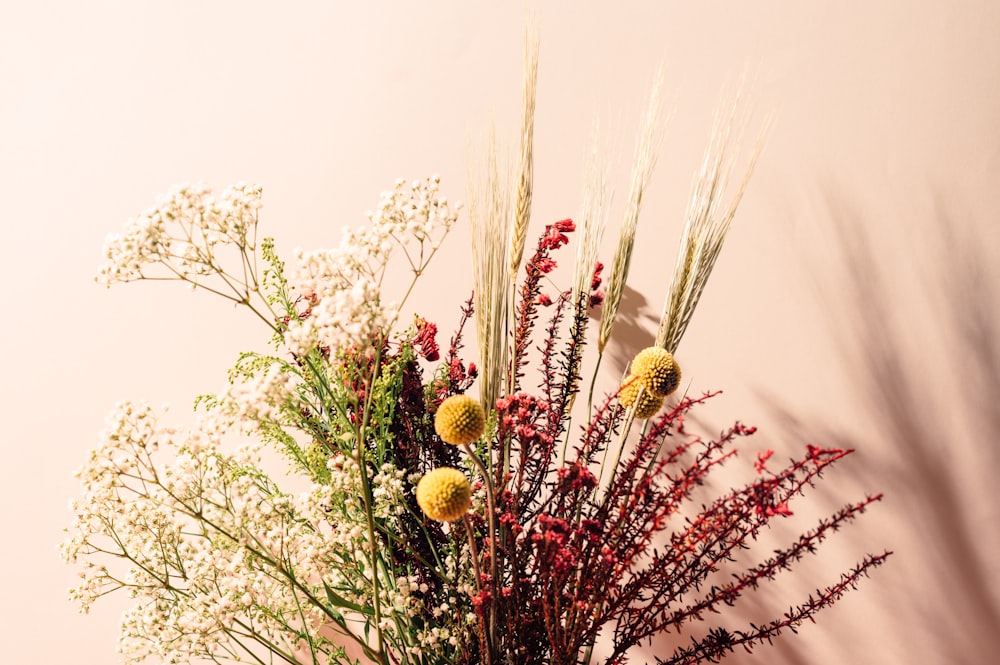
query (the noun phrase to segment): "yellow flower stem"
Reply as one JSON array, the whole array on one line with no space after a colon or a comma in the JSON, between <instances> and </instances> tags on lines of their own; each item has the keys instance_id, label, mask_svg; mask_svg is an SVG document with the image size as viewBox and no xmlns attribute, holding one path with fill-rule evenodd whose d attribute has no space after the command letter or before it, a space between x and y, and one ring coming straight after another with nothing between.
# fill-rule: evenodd
<instances>
[{"instance_id":1,"label":"yellow flower stem","mask_svg":"<svg viewBox=\"0 0 1000 665\"><path fill-rule=\"evenodd\" d=\"M606 501L612 487L617 467L629 433L635 418L635 413L638 403L644 389L641 389L633 406L629 408L619 437L615 459L612 466L604 497L602 503ZM594 643L587 644L580 665L590 665ZM599 487L601 482L607 457L608 448L605 449L598 476ZM650 421L646 420L643 425L642 431L643 435ZM603 602L599 601L598 609Z\"/></svg>"},{"instance_id":2,"label":"yellow flower stem","mask_svg":"<svg viewBox=\"0 0 1000 665\"><path fill-rule=\"evenodd\" d=\"M652 457L648 465L647 464L646 475L653 471L652 470L659 456L667 437L662 437L657 447L656 451ZM641 432L641 436L645 436L647 430L650 422L647 420ZM679 401L683 401L684 397L685 399L689 391L685 390Z\"/></svg>"},{"instance_id":3,"label":"yellow flower stem","mask_svg":"<svg viewBox=\"0 0 1000 665\"><path fill-rule=\"evenodd\" d=\"M478 551L476 547L474 534L471 522L467 514L462 519L467 534L474 571L476 589L478 594L482 595L482 590L481 581L482 575L479 560ZM486 659L487 665L491 665L492 649L492 626L489 631L484 631L484 635Z\"/></svg>"},{"instance_id":4,"label":"yellow flower stem","mask_svg":"<svg viewBox=\"0 0 1000 665\"><path fill-rule=\"evenodd\" d=\"M663 447L666 437L662 437L655 452L648 463L645 474L651 473ZM645 436L649 424L648 420L644 425L641 431L641 436Z\"/></svg>"},{"instance_id":5,"label":"yellow flower stem","mask_svg":"<svg viewBox=\"0 0 1000 665\"><path fill-rule=\"evenodd\" d=\"M495 499L491 475L481 460L472 449L469 444L463 444L463 447L476 465L484 479L487 501L487 520L490 542L490 580L495 594L498 586L497 574L496 545L496 522ZM490 636L493 636L495 628L493 606L491 603L489 613L489 628Z\"/></svg>"},{"instance_id":6,"label":"yellow flower stem","mask_svg":"<svg viewBox=\"0 0 1000 665\"><path fill-rule=\"evenodd\" d=\"M614 462L611 467L609 479L607 486L609 492L613 481L617 467L620 461L621 455L628 435L635 418L635 413L638 403L638 396L634 405L628 409L627 416L620 433ZM607 455L609 448L605 448L598 476L598 482L600 483L603 476ZM639 394L640 398L644 389L641 389Z\"/></svg>"}]
</instances>

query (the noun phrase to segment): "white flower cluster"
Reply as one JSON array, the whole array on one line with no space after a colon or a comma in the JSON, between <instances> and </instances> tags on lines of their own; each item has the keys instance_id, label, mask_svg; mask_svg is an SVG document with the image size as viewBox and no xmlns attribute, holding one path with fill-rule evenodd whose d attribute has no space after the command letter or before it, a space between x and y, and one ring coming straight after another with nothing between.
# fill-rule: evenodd
<instances>
[{"instance_id":1,"label":"white flower cluster","mask_svg":"<svg viewBox=\"0 0 1000 665\"><path fill-rule=\"evenodd\" d=\"M366 277L359 277L355 284L328 293L311 306L308 316L291 322L284 334L284 344L289 351L297 356L304 356L317 347L327 348L335 352L351 348L362 349L368 347L375 336L388 328L395 316L395 308L382 304L379 287L376 282Z\"/></svg>"},{"instance_id":2,"label":"white flower cluster","mask_svg":"<svg viewBox=\"0 0 1000 665\"><path fill-rule=\"evenodd\" d=\"M79 473L85 489L83 501L74 503L76 518L62 553L68 561L86 560L81 583L71 592L85 612L96 598L115 589L127 589L138 602L124 614L119 646L127 663L153 656L168 664L241 652L240 641L264 638L293 654L303 626L319 626L327 619L320 605L309 600L323 595L321 581L336 561L344 559L326 519L331 489L317 486L297 498L282 493L260 472L256 449L249 448L234 456L220 452L217 440L201 432L180 432L160 426L148 405L119 404L109 418L102 442ZM90 560L99 554L130 563L128 570L112 572ZM158 448L172 454L170 463L155 463ZM317 636L317 649L336 649Z\"/></svg>"},{"instance_id":3,"label":"white flower cluster","mask_svg":"<svg viewBox=\"0 0 1000 665\"><path fill-rule=\"evenodd\" d=\"M421 181L397 180L393 190L382 193L377 210L366 213L370 223L359 228L344 228L340 247L309 252L297 250L298 271L291 281L302 294L314 294L320 298L350 286L361 276L376 278L380 275L393 250L394 244L404 248L414 241L422 247L416 261L411 255L411 266L415 271L423 268L426 261L421 261L419 256L425 254L424 245L434 250L457 220L460 204L453 207L444 196L439 195L439 177L433 176Z\"/></svg>"},{"instance_id":4,"label":"white flower cluster","mask_svg":"<svg viewBox=\"0 0 1000 665\"><path fill-rule=\"evenodd\" d=\"M232 382L216 397L202 426L205 431L214 435L222 435L236 425L242 433L247 434L257 431L264 422L279 422L282 408L295 406L297 399L297 374L288 371L279 363L275 362L267 369L246 380Z\"/></svg>"},{"instance_id":5,"label":"white flower cluster","mask_svg":"<svg viewBox=\"0 0 1000 665\"><path fill-rule=\"evenodd\" d=\"M149 405L122 403L111 413L101 443L78 474L84 486L84 499L73 504L75 520L62 549L67 562L84 561L80 584L70 592L85 612L96 598L118 589L127 590L137 601L123 616L119 647L127 664L153 657L164 663L181 663L196 658L231 658L258 638L290 655L302 647L302 631L307 629L317 651L329 655L339 648L324 639L319 628L329 621L327 602L331 589L346 602L372 607L371 546L361 494L361 477L355 460L340 454L330 461L331 481L313 485L296 497L282 492L261 470L260 443L247 444L234 453L223 452L218 435L210 430L182 431L160 425ZM422 615L427 585L415 576L401 576L379 584L379 602L384 611L382 630L405 641L399 621ZM383 521L398 516L406 507L404 472L386 463L372 479L373 513ZM113 571L93 561L102 555L128 563L123 570Z\"/></svg>"},{"instance_id":6,"label":"white flower cluster","mask_svg":"<svg viewBox=\"0 0 1000 665\"><path fill-rule=\"evenodd\" d=\"M289 282L310 304L309 315L290 324L285 336L286 344L292 352L299 354L318 345L335 350L368 346L373 335L384 330L396 317L396 306L382 301L379 286L387 262L396 245L403 249L415 274L420 273L444 236L457 221L459 206L451 206L446 198L439 194L439 178L435 176L419 181L397 180L393 190L382 194L378 208L366 214L371 224L355 229L345 229L338 248L308 252L296 251L297 270ZM414 241L420 248L407 249Z\"/></svg>"},{"instance_id":7,"label":"white flower cluster","mask_svg":"<svg viewBox=\"0 0 1000 665\"><path fill-rule=\"evenodd\" d=\"M190 280L222 272L216 257L216 247L221 244L234 244L248 252L253 252L253 232L257 223L257 212L261 205L261 187L254 185L238 184L228 188L217 198L213 197L210 189L204 186L180 186L158 199L157 204L140 216L128 221L123 232L108 237L104 251L107 262L99 267L97 281L106 285L137 280L149 276L143 270L154 264L164 265L171 276Z\"/></svg>"},{"instance_id":8,"label":"white flower cluster","mask_svg":"<svg viewBox=\"0 0 1000 665\"><path fill-rule=\"evenodd\" d=\"M476 593L474 580L469 573L471 566L471 559L468 548L463 546L458 557L453 554L447 556L444 560L444 571L447 577L456 582L449 590L449 596L434 607L429 607L427 612L437 620L443 620L443 625L426 624L415 633L416 643L408 648L410 655L416 658L422 658L428 662L449 662L449 657L462 643L465 636L474 631L479 618L473 611L462 617L454 617L454 608L460 605L460 596L471 596Z\"/></svg>"},{"instance_id":9,"label":"white flower cluster","mask_svg":"<svg viewBox=\"0 0 1000 665\"><path fill-rule=\"evenodd\" d=\"M400 469L389 463L384 463L379 472L372 479L373 510L376 517L385 519L391 516L402 515L406 510L406 498L405 471Z\"/></svg>"},{"instance_id":10,"label":"white flower cluster","mask_svg":"<svg viewBox=\"0 0 1000 665\"><path fill-rule=\"evenodd\" d=\"M385 462L377 473L371 478L372 510L374 515L380 519L387 519L401 515L406 511L406 495L405 472L391 464ZM329 484L344 498L342 504L345 517L353 517L360 522L364 522L364 508L361 498L363 491L359 468L355 459L338 452L331 457L327 464L330 474Z\"/></svg>"}]
</instances>

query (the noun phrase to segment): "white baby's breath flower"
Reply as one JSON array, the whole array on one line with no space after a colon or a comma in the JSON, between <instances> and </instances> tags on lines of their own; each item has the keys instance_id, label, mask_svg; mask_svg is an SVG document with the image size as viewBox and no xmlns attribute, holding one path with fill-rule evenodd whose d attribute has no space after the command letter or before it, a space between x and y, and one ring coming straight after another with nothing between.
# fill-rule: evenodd
<instances>
[{"instance_id":1,"label":"white baby's breath flower","mask_svg":"<svg viewBox=\"0 0 1000 665\"><path fill-rule=\"evenodd\" d=\"M372 495L374 502L373 511L377 517L385 519L396 515L400 515L406 511L406 486L404 481L405 471L397 468L393 464L385 463L380 470L372 479Z\"/></svg>"},{"instance_id":2,"label":"white baby's breath flower","mask_svg":"<svg viewBox=\"0 0 1000 665\"><path fill-rule=\"evenodd\" d=\"M203 185L183 185L158 198L157 203L143 214L127 222L123 231L107 238L104 250L106 262L99 267L97 281L108 286L117 282L128 282L152 276L151 266L159 264L166 268L166 276L191 279L220 272L216 248L220 244L234 244L249 251L253 250L253 230L257 222L257 212L261 205L261 188L255 185L237 184L227 189L217 198L213 197L210 189Z\"/></svg>"},{"instance_id":3,"label":"white baby's breath flower","mask_svg":"<svg viewBox=\"0 0 1000 665\"><path fill-rule=\"evenodd\" d=\"M308 316L291 323L285 333L285 344L292 353L300 356L319 345L335 352L347 348L363 348L369 346L378 333L384 333L396 318L397 306L384 301L378 287L388 260L396 247L406 247L411 244L427 245L431 251L406 252L412 271L419 274L441 239L457 221L459 206L451 206L445 197L438 195L439 178L433 177L409 183L399 180L393 190L383 193L376 211L367 213L370 224L356 228L345 228L338 248L307 252L299 250L295 254L297 267L289 281L295 291L310 304Z\"/></svg>"},{"instance_id":4,"label":"white baby's breath flower","mask_svg":"<svg viewBox=\"0 0 1000 665\"><path fill-rule=\"evenodd\" d=\"M297 399L297 375L289 371L280 363L276 362L252 377L230 383L216 398L208 413L203 425L206 431L219 435L236 426L245 434L258 430L262 424L270 422L279 422L282 408L295 408Z\"/></svg>"},{"instance_id":5,"label":"white baby's breath flower","mask_svg":"<svg viewBox=\"0 0 1000 665\"><path fill-rule=\"evenodd\" d=\"M75 520L62 551L68 561L87 560L72 595L85 611L96 598L116 589L126 589L137 601L123 616L120 649L127 664L154 657L161 662L186 662L236 648L228 631L238 621L255 626L256 633L294 642L298 621L320 626L324 619L318 607L301 604L302 593L322 594L322 581L344 553L326 516L336 491L328 486L316 486L297 496L283 494L260 470L259 446L243 446L236 456L222 451L218 437L202 431L180 431L160 425L151 407L123 402L112 411L99 445L79 473L84 489L84 499L74 504ZM115 572L94 564L89 559L106 552L133 564Z\"/></svg>"},{"instance_id":6,"label":"white baby's breath flower","mask_svg":"<svg viewBox=\"0 0 1000 665\"><path fill-rule=\"evenodd\" d=\"M359 278L353 285L337 290L329 291L312 306L308 316L290 323L284 335L284 344L291 353L299 357L318 347L325 347L335 353L348 348L360 349L367 348L379 333L383 332L395 315L395 308L381 305L378 285L366 278Z\"/></svg>"}]
</instances>

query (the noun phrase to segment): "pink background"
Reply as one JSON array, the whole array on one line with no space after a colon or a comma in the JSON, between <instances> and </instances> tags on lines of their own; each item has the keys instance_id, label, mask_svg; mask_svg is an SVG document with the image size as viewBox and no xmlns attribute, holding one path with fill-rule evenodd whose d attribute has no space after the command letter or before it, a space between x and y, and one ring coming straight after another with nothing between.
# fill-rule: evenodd
<instances>
[{"instance_id":1,"label":"pink background","mask_svg":"<svg viewBox=\"0 0 1000 665\"><path fill-rule=\"evenodd\" d=\"M724 388L708 419L715 424L738 418L763 428L753 444L793 454L804 441L851 443L861 452L827 478L808 502L820 515L867 492L887 491L887 500L824 548L822 556L738 612L780 612L871 550L894 549L897 555L843 603L775 648L730 663L987 663L1000 651L1000 583L997 576L1000 361L998 254L1000 250L1000 3L996 2L889 0L878 2L544 2L536 143L535 225L578 214L588 131L599 116L609 150L618 224L635 132L655 70L662 61L669 123L641 224L632 285L645 299L628 305L637 321L621 335L622 356L635 351L655 328L691 179L705 144L718 92L748 65L756 72L757 119L774 109L774 128L714 276L678 354L692 390ZM130 398L171 403L178 422L188 421L193 395L219 389L238 350L267 342L247 315L175 285L141 284L105 290L92 283L104 237L179 181L259 182L266 192L262 228L283 250L336 244L341 225L356 224L395 178L441 174L444 192L465 199L468 168L492 119L505 136L517 125L524 12L521 3L6 2L0 5L0 202L3 341L0 590L0 663L114 663L117 616L127 599L109 599L83 618L64 597L75 576L56 554L77 485L73 477L115 400ZM420 311L448 330L471 286L467 225L461 226L415 299ZM609 262L616 234L609 230L601 257Z\"/></svg>"}]
</instances>

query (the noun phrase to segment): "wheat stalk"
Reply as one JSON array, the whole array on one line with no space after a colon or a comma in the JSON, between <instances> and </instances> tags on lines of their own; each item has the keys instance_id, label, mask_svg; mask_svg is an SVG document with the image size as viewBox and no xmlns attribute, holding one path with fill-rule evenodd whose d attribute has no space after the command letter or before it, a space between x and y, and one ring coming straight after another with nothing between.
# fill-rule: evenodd
<instances>
[{"instance_id":1,"label":"wheat stalk","mask_svg":"<svg viewBox=\"0 0 1000 665\"><path fill-rule=\"evenodd\" d=\"M727 207L723 209L722 199L726 196L731 175L740 154L740 149L749 114L743 103L745 76L725 114L717 108L713 129L701 168L695 179L687 212L673 277L664 305L655 343L674 354L686 329L720 252L731 223L757 161L770 120L765 122L739 183Z\"/></svg>"},{"instance_id":2,"label":"wheat stalk","mask_svg":"<svg viewBox=\"0 0 1000 665\"><path fill-rule=\"evenodd\" d=\"M532 199L533 161L533 141L539 43L539 33L537 17L533 15L529 20L525 36L524 73L522 96L520 135L520 150L514 210L514 215L509 256L510 281L514 283L523 258L523 252L530 220L530 211Z\"/></svg>"},{"instance_id":3,"label":"wheat stalk","mask_svg":"<svg viewBox=\"0 0 1000 665\"><path fill-rule=\"evenodd\" d=\"M495 130L491 134L487 149L486 172L481 179L473 178L470 214L472 224L473 274L475 294L475 315L480 363L480 400L487 411L492 409L501 392L507 365L510 300L511 296L506 268L511 224L510 205L510 173L505 161L502 171L498 160Z\"/></svg>"},{"instance_id":4,"label":"wheat stalk","mask_svg":"<svg viewBox=\"0 0 1000 665\"><path fill-rule=\"evenodd\" d=\"M656 160L655 156L660 137L659 132L662 116L661 92L662 68L654 82L640 135L637 143L625 213L608 281L607 293L603 304L598 335L598 353L602 353L611 335L628 276L643 194L649 182Z\"/></svg>"},{"instance_id":5,"label":"wheat stalk","mask_svg":"<svg viewBox=\"0 0 1000 665\"><path fill-rule=\"evenodd\" d=\"M572 295L572 303L574 307L579 305L580 299L589 297L591 284L597 260L597 255L607 218L607 210L610 200L607 182L607 161L600 147L598 122L595 121L592 132L591 147L585 166L583 204L581 211L580 233L574 267Z\"/></svg>"},{"instance_id":6,"label":"wheat stalk","mask_svg":"<svg viewBox=\"0 0 1000 665\"><path fill-rule=\"evenodd\" d=\"M570 306L573 312L574 320L586 320L593 277L602 235L607 222L607 209L610 197L607 184L607 161L600 148L598 124L595 120L592 132L591 148L586 162L580 232L575 260ZM576 396L579 374L578 367L571 380L570 395L566 412L571 413ZM568 421L565 430L567 436L564 443L561 461L565 459L571 429Z\"/></svg>"},{"instance_id":7,"label":"wheat stalk","mask_svg":"<svg viewBox=\"0 0 1000 665\"><path fill-rule=\"evenodd\" d=\"M509 266L509 320L513 321L518 272L521 264L530 220L533 180L533 141L539 43L539 31L537 15L533 14L528 17L524 46L524 74L522 92L519 162L516 178L517 189L514 193L513 217L510 233ZM516 369L512 364L507 379L507 392L513 391ZM514 339L511 335L508 357L513 356Z\"/></svg>"}]
</instances>

